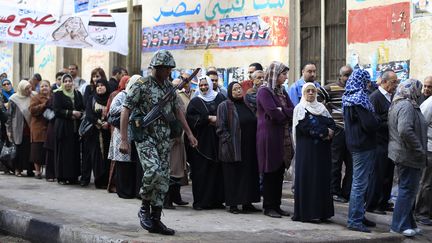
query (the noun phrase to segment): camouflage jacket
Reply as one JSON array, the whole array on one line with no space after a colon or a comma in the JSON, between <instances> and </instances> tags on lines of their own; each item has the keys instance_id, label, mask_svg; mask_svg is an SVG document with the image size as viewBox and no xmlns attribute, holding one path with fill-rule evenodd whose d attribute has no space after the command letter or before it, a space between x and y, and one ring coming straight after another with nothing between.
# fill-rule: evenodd
<instances>
[{"instance_id":1,"label":"camouflage jacket","mask_svg":"<svg viewBox=\"0 0 432 243\"><path fill-rule=\"evenodd\" d=\"M144 117L162 98L173 85L168 81L166 79L163 84L159 84L153 76L148 76L147 78L142 78L132 85L127 95L123 106L131 110L131 117ZM162 108L164 115L146 128L134 128L131 135L135 141L144 140L151 138L155 139L155 141L159 141L168 140L170 135L170 128L169 123L176 119L175 113L178 108L176 97L174 97L167 105Z\"/></svg>"}]
</instances>

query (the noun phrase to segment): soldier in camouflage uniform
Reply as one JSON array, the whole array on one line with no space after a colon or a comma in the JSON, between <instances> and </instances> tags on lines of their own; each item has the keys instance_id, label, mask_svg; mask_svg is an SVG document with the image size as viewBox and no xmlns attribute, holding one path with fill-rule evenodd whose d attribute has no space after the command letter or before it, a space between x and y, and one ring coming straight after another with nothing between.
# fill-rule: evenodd
<instances>
[{"instance_id":1,"label":"soldier in camouflage uniform","mask_svg":"<svg viewBox=\"0 0 432 243\"><path fill-rule=\"evenodd\" d=\"M145 229L152 233L158 233L166 235L173 235L175 231L166 227L160 220L161 213L164 199L169 187L170 170L169 172L170 128L169 123L176 119L179 120L192 146L196 146L197 142L186 122L184 114L178 107L175 96L162 110L163 116L145 128L140 127L139 122L134 122L134 117L141 118L145 116L162 98L165 94L172 86L168 79L171 71L176 65L171 53L165 50L160 50L154 54L150 64L153 69L152 74L146 78L142 78L132 85L127 95L121 117L121 140L120 151L125 152L129 151L128 133L128 125L129 115L131 115L131 137L135 142L137 150L144 174L142 180L141 197L142 195L142 206L138 214L141 226Z\"/></svg>"}]
</instances>

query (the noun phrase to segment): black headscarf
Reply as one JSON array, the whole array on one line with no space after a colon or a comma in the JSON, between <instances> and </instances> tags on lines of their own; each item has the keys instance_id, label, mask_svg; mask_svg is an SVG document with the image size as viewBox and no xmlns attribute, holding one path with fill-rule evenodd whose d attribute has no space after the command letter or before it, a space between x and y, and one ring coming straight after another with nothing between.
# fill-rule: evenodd
<instances>
[{"instance_id":1,"label":"black headscarf","mask_svg":"<svg viewBox=\"0 0 432 243\"><path fill-rule=\"evenodd\" d=\"M232 96L233 85L234 86L235 84L239 84L240 86L240 83L235 81L236 82L231 82L228 86L228 91L227 89L228 97L229 99L234 102L243 102L243 98L244 97L240 98L237 99Z\"/></svg>"},{"instance_id":2,"label":"black headscarf","mask_svg":"<svg viewBox=\"0 0 432 243\"><path fill-rule=\"evenodd\" d=\"M96 81L95 86L94 96L97 103L101 105L106 105L109 97L110 95L110 88L107 80L103 79L101 79ZM100 83L105 86L106 90L107 91L103 94L99 94L96 92L96 88L99 83Z\"/></svg>"}]
</instances>

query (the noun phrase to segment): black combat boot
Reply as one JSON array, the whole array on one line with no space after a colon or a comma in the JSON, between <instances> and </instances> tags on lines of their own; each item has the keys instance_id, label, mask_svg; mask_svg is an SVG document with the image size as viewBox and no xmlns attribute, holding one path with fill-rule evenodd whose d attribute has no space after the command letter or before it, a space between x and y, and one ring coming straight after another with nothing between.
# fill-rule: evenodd
<instances>
[{"instance_id":1,"label":"black combat boot","mask_svg":"<svg viewBox=\"0 0 432 243\"><path fill-rule=\"evenodd\" d=\"M174 235L175 233L175 231L174 230L167 227L162 223L160 219L161 217L162 207L160 207L152 206L152 210L151 215L153 226L149 231L151 233L156 233L164 235Z\"/></svg>"},{"instance_id":2,"label":"black combat boot","mask_svg":"<svg viewBox=\"0 0 432 243\"><path fill-rule=\"evenodd\" d=\"M153 222L151 218L150 203L150 202L146 200L142 200L142 206L139 211L138 214L139 220L140 218L140 223L142 227L143 228L149 231L153 228Z\"/></svg>"}]
</instances>

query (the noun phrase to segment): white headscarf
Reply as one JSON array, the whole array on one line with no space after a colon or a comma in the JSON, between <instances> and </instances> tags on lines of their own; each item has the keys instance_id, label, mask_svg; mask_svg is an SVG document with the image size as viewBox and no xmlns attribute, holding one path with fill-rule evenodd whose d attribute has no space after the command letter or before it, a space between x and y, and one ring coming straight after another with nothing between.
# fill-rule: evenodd
<instances>
[{"instance_id":1,"label":"white headscarf","mask_svg":"<svg viewBox=\"0 0 432 243\"><path fill-rule=\"evenodd\" d=\"M296 141L296 127L300 121L304 119L307 112L312 113L310 114L324 116L330 118L332 118L329 112L323 104L318 102L317 99L317 92L315 93L315 97L314 101L310 102L307 101L305 92L307 88L311 86L316 90L316 86L312 83L307 82L303 85L302 90L302 96L300 102L296 106L294 109L293 116L293 126L292 130L293 134L293 142L295 145Z\"/></svg>"},{"instance_id":2,"label":"white headscarf","mask_svg":"<svg viewBox=\"0 0 432 243\"><path fill-rule=\"evenodd\" d=\"M129 80L126 86L125 91L128 92L129 92L129 91L133 84L137 82L141 77L142 79L142 76L138 75L133 75Z\"/></svg>"},{"instance_id":3,"label":"white headscarf","mask_svg":"<svg viewBox=\"0 0 432 243\"><path fill-rule=\"evenodd\" d=\"M213 101L216 97L218 93L219 92L214 91L213 88L213 84L211 79L207 76L200 76L202 77L198 78L198 90L199 92L198 97L202 99L207 102ZM205 95L202 93L199 87L200 83L205 79L207 81L209 89Z\"/></svg>"}]
</instances>

